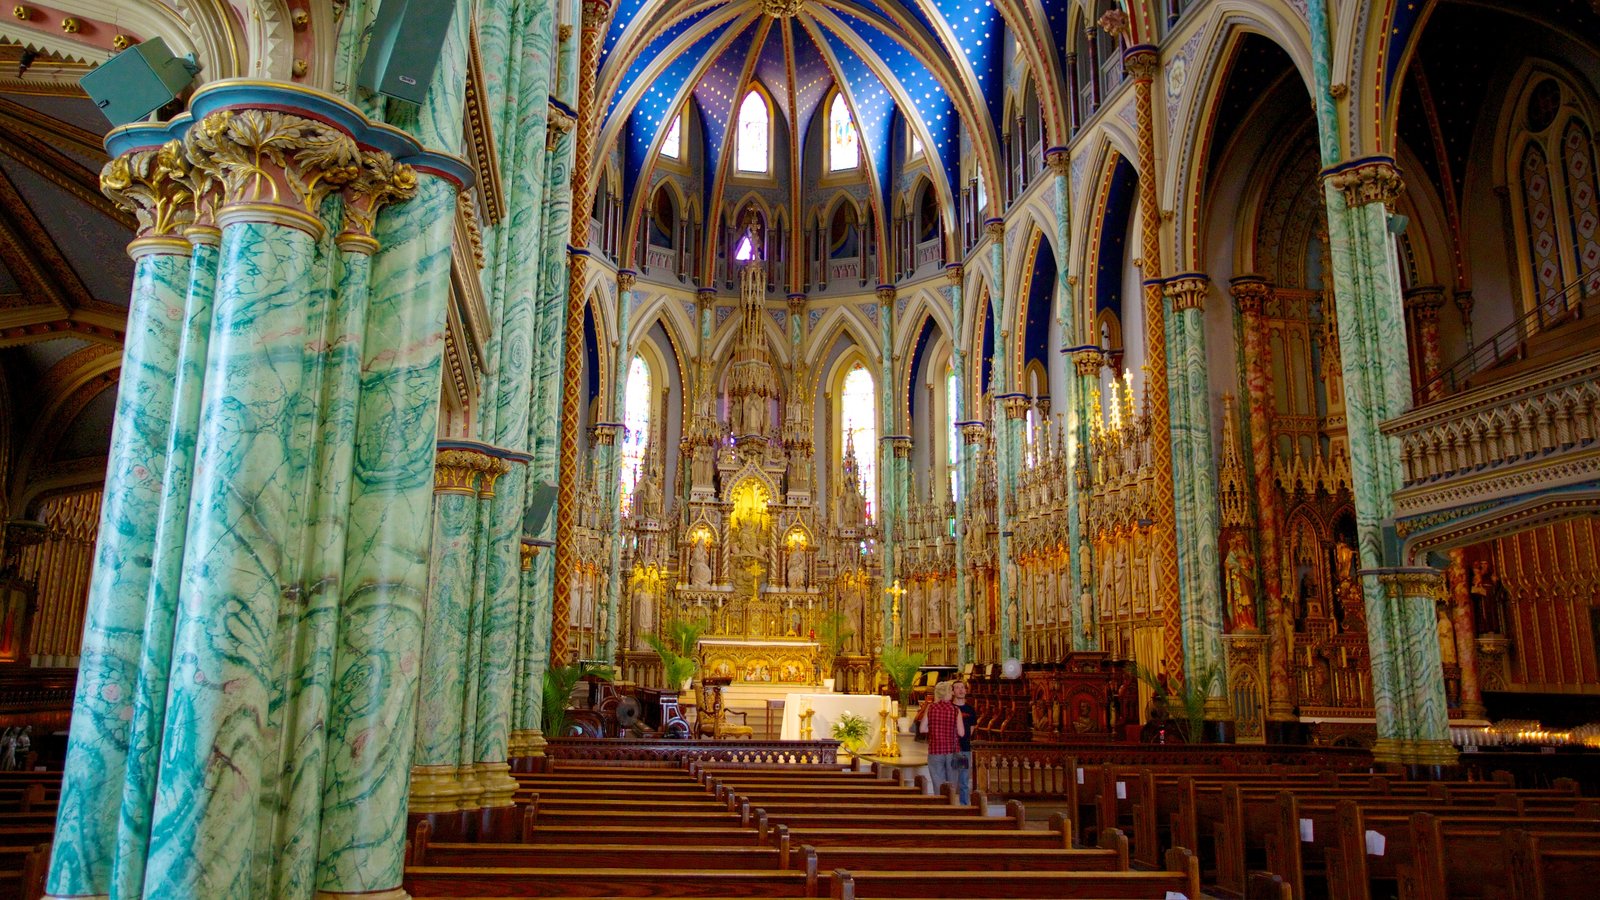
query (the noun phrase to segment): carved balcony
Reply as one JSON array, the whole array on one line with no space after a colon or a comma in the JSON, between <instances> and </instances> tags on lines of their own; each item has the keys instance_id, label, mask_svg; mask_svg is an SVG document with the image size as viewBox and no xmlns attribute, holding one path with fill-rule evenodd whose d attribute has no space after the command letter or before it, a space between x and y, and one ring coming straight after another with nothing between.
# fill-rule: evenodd
<instances>
[{"instance_id":1,"label":"carved balcony","mask_svg":"<svg viewBox=\"0 0 1600 900\"><path fill-rule=\"evenodd\" d=\"M1600 485L1600 348L1418 406L1382 426L1385 433L1398 440L1404 485L1395 493L1395 512L1402 538L1423 530L1432 531L1513 506L1526 509L1539 497Z\"/></svg>"}]
</instances>

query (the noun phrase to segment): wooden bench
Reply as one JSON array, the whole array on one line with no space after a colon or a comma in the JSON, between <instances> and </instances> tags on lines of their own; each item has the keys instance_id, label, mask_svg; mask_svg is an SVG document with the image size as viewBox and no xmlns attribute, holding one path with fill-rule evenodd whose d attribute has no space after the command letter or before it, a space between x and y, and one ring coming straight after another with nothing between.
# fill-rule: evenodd
<instances>
[{"instance_id":1,"label":"wooden bench","mask_svg":"<svg viewBox=\"0 0 1600 900\"><path fill-rule=\"evenodd\" d=\"M1600 885L1600 847L1590 835L1541 833L1520 829L1511 829L1504 834L1508 867L1509 900L1554 900L1558 898L1579 898L1593 896Z\"/></svg>"},{"instance_id":2,"label":"wooden bench","mask_svg":"<svg viewBox=\"0 0 1600 900\"><path fill-rule=\"evenodd\" d=\"M472 867L422 866L406 868L403 886L413 897L535 897L608 898L621 897L694 898L817 897L818 883L816 871L685 869Z\"/></svg>"},{"instance_id":3,"label":"wooden bench","mask_svg":"<svg viewBox=\"0 0 1600 900\"><path fill-rule=\"evenodd\" d=\"M865 900L869 898L966 898L970 900L1021 900L1027 898L1164 898L1175 892L1193 900L1201 898L1198 862L1184 850L1175 850L1167 856L1167 871L1149 872L1121 871L1093 872L967 871L951 872L906 870L837 870L824 876L834 900Z\"/></svg>"},{"instance_id":4,"label":"wooden bench","mask_svg":"<svg viewBox=\"0 0 1600 900\"><path fill-rule=\"evenodd\" d=\"M1508 865L1502 838L1509 828L1597 833L1600 822L1574 817L1565 818L1531 817L1495 819L1478 816L1464 818L1427 812L1403 816L1392 813L1369 813L1358 808L1340 810L1337 847L1326 852L1330 891L1346 897L1370 897L1372 880L1404 882L1404 895L1415 900L1463 900L1505 895ZM1369 853L1366 834L1370 830L1381 836L1382 855Z\"/></svg>"}]
</instances>

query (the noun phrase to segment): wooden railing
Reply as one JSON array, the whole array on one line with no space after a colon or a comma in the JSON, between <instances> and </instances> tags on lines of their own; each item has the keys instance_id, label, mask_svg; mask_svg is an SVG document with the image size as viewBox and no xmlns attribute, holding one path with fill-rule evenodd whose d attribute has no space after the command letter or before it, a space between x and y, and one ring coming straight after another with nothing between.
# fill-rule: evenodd
<instances>
[{"instance_id":1,"label":"wooden railing","mask_svg":"<svg viewBox=\"0 0 1600 900\"><path fill-rule=\"evenodd\" d=\"M837 768L842 765L838 759L838 742L831 740L804 741L690 740L643 740L612 738L550 738L544 752L558 764L564 761L597 764L680 766L695 761L739 765L781 765Z\"/></svg>"},{"instance_id":2,"label":"wooden railing","mask_svg":"<svg viewBox=\"0 0 1600 900\"><path fill-rule=\"evenodd\" d=\"M995 796L1026 799L1060 797L1065 791L1069 778L1076 778L1076 767L1106 763L1117 765L1210 766L1246 771L1278 765L1311 766L1340 771L1362 770L1372 764L1371 753L1361 749L1281 745L1238 745L1234 744L1158 745L1097 742L1050 743L974 741L973 788ZM1076 759L1073 772L1068 770L1068 761Z\"/></svg>"}]
</instances>

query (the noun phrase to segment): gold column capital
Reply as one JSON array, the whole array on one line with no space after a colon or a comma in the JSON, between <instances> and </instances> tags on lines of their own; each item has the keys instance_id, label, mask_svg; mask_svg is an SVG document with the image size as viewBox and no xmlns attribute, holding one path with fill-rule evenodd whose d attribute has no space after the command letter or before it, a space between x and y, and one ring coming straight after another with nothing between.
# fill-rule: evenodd
<instances>
[{"instance_id":1,"label":"gold column capital","mask_svg":"<svg viewBox=\"0 0 1600 900\"><path fill-rule=\"evenodd\" d=\"M1445 289L1439 285L1423 285L1408 290L1404 296L1404 307L1413 311L1422 319L1436 321L1445 301Z\"/></svg>"},{"instance_id":2,"label":"gold column capital","mask_svg":"<svg viewBox=\"0 0 1600 900\"><path fill-rule=\"evenodd\" d=\"M1044 161L1054 174L1060 177L1067 177L1070 173L1070 154L1066 148L1056 147L1045 152Z\"/></svg>"},{"instance_id":3,"label":"gold column capital","mask_svg":"<svg viewBox=\"0 0 1600 900\"><path fill-rule=\"evenodd\" d=\"M1272 291L1272 285L1263 278L1255 275L1245 275L1231 279L1229 283L1232 295L1241 313L1245 315L1260 315Z\"/></svg>"},{"instance_id":4,"label":"gold column capital","mask_svg":"<svg viewBox=\"0 0 1600 900\"><path fill-rule=\"evenodd\" d=\"M945 271L946 279L953 285L960 287L964 280L964 268L962 264L957 263L947 265Z\"/></svg>"},{"instance_id":5,"label":"gold column capital","mask_svg":"<svg viewBox=\"0 0 1600 900\"><path fill-rule=\"evenodd\" d=\"M989 238L997 242L1002 241L1005 233L1005 222L1001 219L996 218L988 220L985 224L985 231Z\"/></svg>"},{"instance_id":6,"label":"gold column capital","mask_svg":"<svg viewBox=\"0 0 1600 900\"><path fill-rule=\"evenodd\" d=\"M184 148L190 163L217 179L222 188L217 222L225 227L230 221L260 221L296 228L317 237L324 229L318 213L325 197L362 176L361 158L356 143L349 135L322 122L274 110L244 109L215 111L190 127Z\"/></svg>"},{"instance_id":7,"label":"gold column capital","mask_svg":"<svg viewBox=\"0 0 1600 900\"><path fill-rule=\"evenodd\" d=\"M1404 182L1399 170L1393 162L1385 158L1372 158L1351 163L1344 168L1323 174L1326 182L1343 194L1348 207L1355 208L1377 202L1390 206L1404 190Z\"/></svg>"},{"instance_id":8,"label":"gold column capital","mask_svg":"<svg viewBox=\"0 0 1600 900\"><path fill-rule=\"evenodd\" d=\"M1071 355L1077 374L1082 377L1097 377L1105 364L1105 353L1098 347L1088 347L1072 351Z\"/></svg>"},{"instance_id":9,"label":"gold column capital","mask_svg":"<svg viewBox=\"0 0 1600 900\"><path fill-rule=\"evenodd\" d=\"M1152 81L1159 67L1159 54L1155 47L1148 45L1139 45L1128 49L1123 56L1124 69L1133 80L1147 82Z\"/></svg>"},{"instance_id":10,"label":"gold column capital","mask_svg":"<svg viewBox=\"0 0 1600 900\"><path fill-rule=\"evenodd\" d=\"M808 302L808 298L806 294L802 293L792 293L787 296L787 307L790 315L797 316L801 315L804 311Z\"/></svg>"},{"instance_id":11,"label":"gold column capital","mask_svg":"<svg viewBox=\"0 0 1600 900\"><path fill-rule=\"evenodd\" d=\"M959 425L964 444L970 445L981 444L985 439L987 431L986 426L980 422L966 422Z\"/></svg>"},{"instance_id":12,"label":"gold column capital","mask_svg":"<svg viewBox=\"0 0 1600 900\"><path fill-rule=\"evenodd\" d=\"M360 173L341 189L344 202L343 228L336 238L337 245L344 251L371 254L380 247L373 235L374 222L379 211L388 203L408 200L414 196L418 183L416 173L411 166L396 162L390 154L374 151L360 151Z\"/></svg>"},{"instance_id":13,"label":"gold column capital","mask_svg":"<svg viewBox=\"0 0 1600 900\"><path fill-rule=\"evenodd\" d=\"M1203 275L1195 274L1174 277L1165 284L1165 292L1173 301L1174 309L1180 311L1192 309L1203 310L1210 279Z\"/></svg>"},{"instance_id":14,"label":"gold column capital","mask_svg":"<svg viewBox=\"0 0 1600 900\"><path fill-rule=\"evenodd\" d=\"M910 457L913 445L912 438L905 436L894 436L889 439L894 457L900 459L907 459Z\"/></svg>"},{"instance_id":15,"label":"gold column capital","mask_svg":"<svg viewBox=\"0 0 1600 900\"><path fill-rule=\"evenodd\" d=\"M586 30L603 28L609 20L611 11L611 4L606 0L583 0L581 17L582 28Z\"/></svg>"},{"instance_id":16,"label":"gold column capital","mask_svg":"<svg viewBox=\"0 0 1600 900\"><path fill-rule=\"evenodd\" d=\"M876 290L876 299L880 305L887 306L893 303L897 296L897 289L891 285L879 285Z\"/></svg>"},{"instance_id":17,"label":"gold column capital","mask_svg":"<svg viewBox=\"0 0 1600 900\"><path fill-rule=\"evenodd\" d=\"M183 229L194 220L194 190L190 178L190 168L179 141L171 140L157 148L146 148L123 154L105 164L100 175L100 190L117 205L134 213L138 223L135 242L173 241L181 253L187 251L181 236Z\"/></svg>"},{"instance_id":18,"label":"gold column capital","mask_svg":"<svg viewBox=\"0 0 1600 900\"><path fill-rule=\"evenodd\" d=\"M636 283L637 279L636 273L630 270L625 269L617 271L617 286L619 291L631 291Z\"/></svg>"}]
</instances>

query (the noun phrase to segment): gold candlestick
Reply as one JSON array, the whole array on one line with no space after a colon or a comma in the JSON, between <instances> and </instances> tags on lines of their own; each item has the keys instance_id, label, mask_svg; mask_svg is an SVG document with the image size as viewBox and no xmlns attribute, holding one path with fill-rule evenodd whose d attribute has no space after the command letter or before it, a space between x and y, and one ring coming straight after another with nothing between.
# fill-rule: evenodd
<instances>
[{"instance_id":1,"label":"gold candlestick","mask_svg":"<svg viewBox=\"0 0 1600 900\"><path fill-rule=\"evenodd\" d=\"M813 718L816 710L809 708L801 710L800 717L800 739L808 741L813 739Z\"/></svg>"},{"instance_id":2,"label":"gold candlestick","mask_svg":"<svg viewBox=\"0 0 1600 900\"><path fill-rule=\"evenodd\" d=\"M886 706L879 713L881 720L881 733L879 747L875 755L883 759L898 759L900 755L897 738L897 726L890 724L893 720L890 708Z\"/></svg>"}]
</instances>

